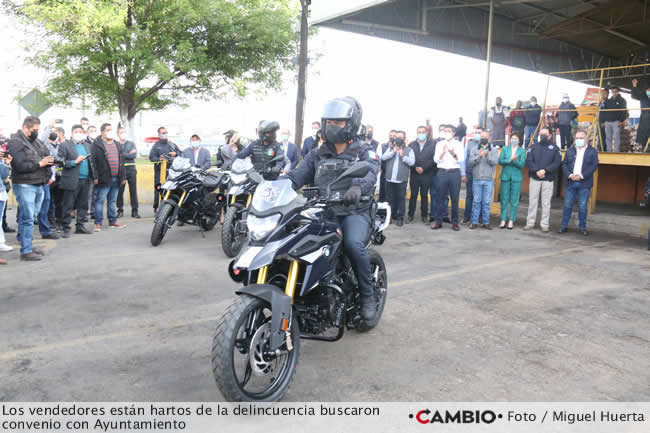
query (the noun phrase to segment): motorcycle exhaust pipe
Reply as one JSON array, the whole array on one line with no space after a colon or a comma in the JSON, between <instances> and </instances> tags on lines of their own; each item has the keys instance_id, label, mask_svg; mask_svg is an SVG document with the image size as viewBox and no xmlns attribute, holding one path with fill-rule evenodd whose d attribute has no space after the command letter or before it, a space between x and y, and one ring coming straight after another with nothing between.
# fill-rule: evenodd
<instances>
[{"instance_id":1,"label":"motorcycle exhaust pipe","mask_svg":"<svg viewBox=\"0 0 650 433\"><path fill-rule=\"evenodd\" d=\"M236 260L232 260L229 265L228 268L228 272L231 279L235 282L240 283L247 280L248 278L248 270L236 269L234 266Z\"/></svg>"}]
</instances>

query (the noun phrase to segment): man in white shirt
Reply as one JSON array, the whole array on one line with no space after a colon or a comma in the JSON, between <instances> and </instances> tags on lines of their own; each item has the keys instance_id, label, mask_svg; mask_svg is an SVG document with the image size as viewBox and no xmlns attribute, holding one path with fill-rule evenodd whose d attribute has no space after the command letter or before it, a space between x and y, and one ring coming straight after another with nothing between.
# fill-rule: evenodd
<instances>
[{"instance_id":1,"label":"man in white shirt","mask_svg":"<svg viewBox=\"0 0 650 433\"><path fill-rule=\"evenodd\" d=\"M442 140L437 143L433 161L437 164L438 169L437 174L437 180L439 191L439 196L444 198L448 194L451 199L452 209L452 216L451 221L453 231L459 231L460 229L458 222L459 204L459 197L461 185L461 175L460 170L461 164L465 159L465 154L463 144L454 139L454 129L451 125L446 125L442 136ZM433 230L442 228L443 217L447 212L445 204L445 200L440 200L436 216L436 220L432 226Z\"/></svg>"}]
</instances>

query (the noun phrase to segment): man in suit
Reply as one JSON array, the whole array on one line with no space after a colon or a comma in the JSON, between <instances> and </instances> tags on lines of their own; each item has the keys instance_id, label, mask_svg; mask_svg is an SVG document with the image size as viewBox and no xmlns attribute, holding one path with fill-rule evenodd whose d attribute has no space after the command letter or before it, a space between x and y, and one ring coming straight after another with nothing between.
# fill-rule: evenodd
<instances>
[{"instance_id":1,"label":"man in suit","mask_svg":"<svg viewBox=\"0 0 650 433\"><path fill-rule=\"evenodd\" d=\"M314 143L318 132L321 128L321 123L318 121L314 121L312 124L312 135L306 138L303 143L301 153L303 160L309 152L314 148Z\"/></svg>"},{"instance_id":2,"label":"man in suit","mask_svg":"<svg viewBox=\"0 0 650 433\"><path fill-rule=\"evenodd\" d=\"M278 138L280 143L281 144L285 154L289 159L291 163L290 169L293 170L297 166L298 162L298 154L297 147L293 142L289 142L289 138L290 132L288 129L282 129Z\"/></svg>"},{"instance_id":3,"label":"man in suit","mask_svg":"<svg viewBox=\"0 0 650 433\"><path fill-rule=\"evenodd\" d=\"M428 197L429 191L436 167L433 159L435 151L435 145L432 140L427 139L427 129L424 125L417 128L417 139L409 144L415 155L415 163L411 169L410 182L410 188L411 194L409 202L408 222L412 222L414 219L418 196L419 195L421 203L421 215L423 223L427 224L429 222L428 215Z\"/></svg>"},{"instance_id":4,"label":"man in suit","mask_svg":"<svg viewBox=\"0 0 650 433\"><path fill-rule=\"evenodd\" d=\"M209 169L211 164L211 156L209 151L201 146L201 139L197 134L193 134L191 138L191 147L184 150L182 156L189 159L192 166L201 168L205 170Z\"/></svg>"},{"instance_id":5,"label":"man in suit","mask_svg":"<svg viewBox=\"0 0 650 433\"><path fill-rule=\"evenodd\" d=\"M86 228L85 224L88 220L88 196L93 177L93 166L91 156L91 146L84 138L84 133L82 125L74 125L72 129L72 138L58 146L58 158L64 162L59 188L63 191L63 220L59 222L63 230L62 238L70 238L72 211L76 210L76 234L91 234L90 230Z\"/></svg>"},{"instance_id":6,"label":"man in suit","mask_svg":"<svg viewBox=\"0 0 650 433\"><path fill-rule=\"evenodd\" d=\"M566 233L568 230L568 225L571 218L573 207L576 201L578 202L579 230L583 236L589 236L586 227L588 209L587 207L593 183L593 175L597 168L599 163L597 150L588 144L588 137L586 131L580 130L575 134L575 145L567 150L562 165L562 169L564 176L568 181L565 189L565 193L562 223L559 233Z\"/></svg>"}]
</instances>

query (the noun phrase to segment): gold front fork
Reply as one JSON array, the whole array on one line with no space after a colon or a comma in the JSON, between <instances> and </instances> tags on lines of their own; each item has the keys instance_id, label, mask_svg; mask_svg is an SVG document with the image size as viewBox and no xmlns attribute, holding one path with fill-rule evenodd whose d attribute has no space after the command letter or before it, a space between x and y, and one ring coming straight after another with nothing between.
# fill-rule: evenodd
<instances>
[{"instance_id":1,"label":"gold front fork","mask_svg":"<svg viewBox=\"0 0 650 433\"><path fill-rule=\"evenodd\" d=\"M252 197L252 194L248 194L247 202L246 204L246 208L248 209L250 205Z\"/></svg>"},{"instance_id":2,"label":"gold front fork","mask_svg":"<svg viewBox=\"0 0 650 433\"><path fill-rule=\"evenodd\" d=\"M231 198L231 200L230 204L232 205L236 202L236 198L237 198L234 194Z\"/></svg>"},{"instance_id":3,"label":"gold front fork","mask_svg":"<svg viewBox=\"0 0 650 433\"><path fill-rule=\"evenodd\" d=\"M293 302L298 277L299 269L299 262L295 260L291 262L285 289L285 294L291 298L291 301L293 305Z\"/></svg>"},{"instance_id":4,"label":"gold front fork","mask_svg":"<svg viewBox=\"0 0 650 433\"><path fill-rule=\"evenodd\" d=\"M263 266L265 267L260 268L258 272L257 280L257 284L264 284L266 283L268 270L268 266Z\"/></svg>"}]
</instances>

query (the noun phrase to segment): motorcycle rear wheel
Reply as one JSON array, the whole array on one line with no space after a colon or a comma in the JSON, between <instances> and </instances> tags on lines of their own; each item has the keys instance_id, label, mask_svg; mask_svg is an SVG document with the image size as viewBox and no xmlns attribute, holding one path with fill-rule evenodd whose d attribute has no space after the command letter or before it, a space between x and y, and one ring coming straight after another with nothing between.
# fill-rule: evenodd
<instances>
[{"instance_id":1,"label":"motorcycle rear wheel","mask_svg":"<svg viewBox=\"0 0 650 433\"><path fill-rule=\"evenodd\" d=\"M270 333L271 307L266 301L253 297L242 295L228 308L218 322L211 352L212 370L219 389L227 401L250 402L269 402L278 401L286 394L295 375L299 357L300 333L297 320L292 320L291 331L292 350L277 357L261 356L267 346Z\"/></svg>"},{"instance_id":2,"label":"motorcycle rear wheel","mask_svg":"<svg viewBox=\"0 0 650 433\"><path fill-rule=\"evenodd\" d=\"M159 245L162 241L169 227L168 222L172 215L174 208L172 204L168 203L164 203L157 213L155 218L154 225L151 236L151 243L154 247Z\"/></svg>"},{"instance_id":3,"label":"motorcycle rear wheel","mask_svg":"<svg viewBox=\"0 0 650 433\"><path fill-rule=\"evenodd\" d=\"M377 306L375 319L371 321L362 321L357 329L361 332L365 332L370 330L378 324L381 318L385 306L388 293L388 281L386 267L382 257L375 251L371 249L369 250L371 265L371 279L373 287L374 295Z\"/></svg>"}]
</instances>

